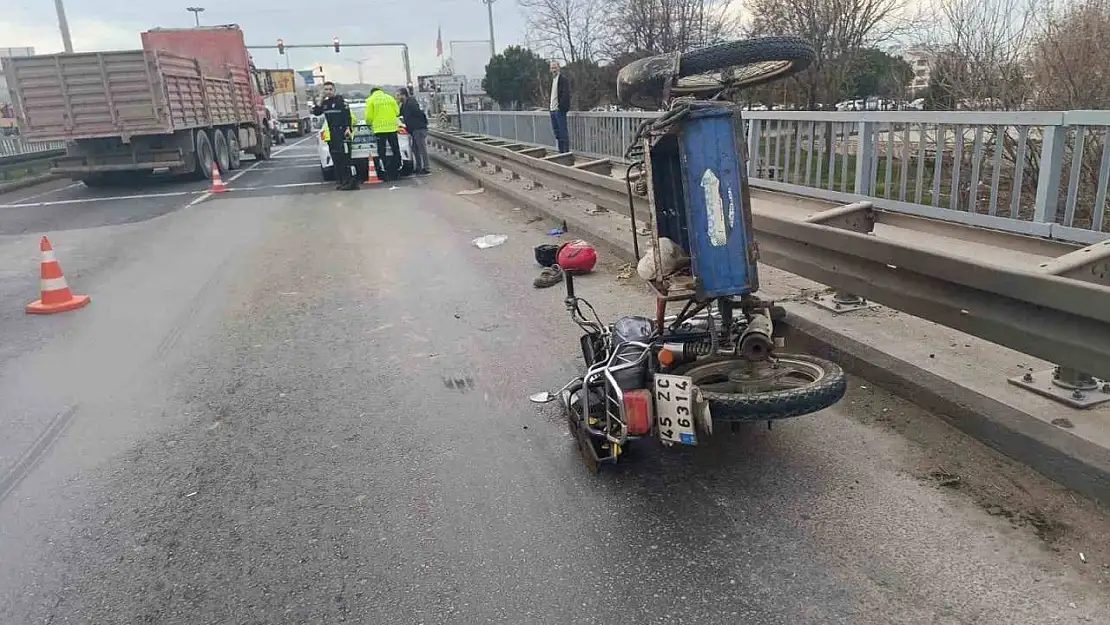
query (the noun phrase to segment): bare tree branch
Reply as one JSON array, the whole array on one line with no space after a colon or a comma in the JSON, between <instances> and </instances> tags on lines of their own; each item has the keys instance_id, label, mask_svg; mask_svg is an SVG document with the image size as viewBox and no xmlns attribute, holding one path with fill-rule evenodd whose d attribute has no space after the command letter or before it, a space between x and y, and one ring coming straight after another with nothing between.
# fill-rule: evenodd
<instances>
[{"instance_id":1,"label":"bare tree branch","mask_svg":"<svg viewBox=\"0 0 1110 625\"><path fill-rule=\"evenodd\" d=\"M601 4L593 0L517 0L524 11L527 19L530 39L538 49L552 57L561 59L566 63L595 60L603 23L600 10Z\"/></svg>"},{"instance_id":2,"label":"bare tree branch","mask_svg":"<svg viewBox=\"0 0 1110 625\"><path fill-rule=\"evenodd\" d=\"M935 17L932 26L924 34L921 43L935 53L932 79L935 89L952 101L946 103L946 108L964 108L1013 109L1022 107L1029 93L1029 86L1025 76L1025 62L1031 45L1037 33L1037 13L1044 0L933 0L932 11Z\"/></svg>"},{"instance_id":3,"label":"bare tree branch","mask_svg":"<svg viewBox=\"0 0 1110 625\"><path fill-rule=\"evenodd\" d=\"M607 33L605 51L607 58L616 58L632 53L643 55L695 49L729 38L738 32L738 14L732 11L732 0L613 0L607 3Z\"/></svg>"},{"instance_id":4,"label":"bare tree branch","mask_svg":"<svg viewBox=\"0 0 1110 625\"><path fill-rule=\"evenodd\" d=\"M794 79L794 87L802 89L807 106L834 103L845 84L847 74L861 49L875 46L888 41L907 27L907 0L749 0L746 6L754 17L747 33L751 36L765 36L789 34L807 37L815 47L818 56L809 70Z\"/></svg>"}]
</instances>

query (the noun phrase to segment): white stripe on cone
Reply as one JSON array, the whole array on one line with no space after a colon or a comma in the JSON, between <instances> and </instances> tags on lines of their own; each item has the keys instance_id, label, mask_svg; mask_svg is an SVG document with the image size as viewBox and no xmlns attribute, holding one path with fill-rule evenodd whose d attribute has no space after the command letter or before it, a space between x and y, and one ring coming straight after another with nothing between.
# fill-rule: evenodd
<instances>
[{"instance_id":1,"label":"white stripe on cone","mask_svg":"<svg viewBox=\"0 0 1110 625\"><path fill-rule=\"evenodd\" d=\"M67 289L68 285L64 277L58 277L60 278L46 279L41 279L41 290L44 292L57 291Z\"/></svg>"}]
</instances>

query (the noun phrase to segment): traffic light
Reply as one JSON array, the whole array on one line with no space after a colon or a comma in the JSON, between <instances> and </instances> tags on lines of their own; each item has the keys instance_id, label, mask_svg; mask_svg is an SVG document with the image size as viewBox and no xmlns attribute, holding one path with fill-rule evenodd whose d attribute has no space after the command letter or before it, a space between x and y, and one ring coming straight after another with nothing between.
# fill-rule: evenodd
<instances>
[{"instance_id":1,"label":"traffic light","mask_svg":"<svg viewBox=\"0 0 1110 625\"><path fill-rule=\"evenodd\" d=\"M285 48L283 39L279 38L277 41L277 48L279 52L279 54L284 55L285 53Z\"/></svg>"},{"instance_id":2,"label":"traffic light","mask_svg":"<svg viewBox=\"0 0 1110 625\"><path fill-rule=\"evenodd\" d=\"M334 49L337 54L340 53L340 41L338 37L334 37L333 39L333 43Z\"/></svg>"}]
</instances>

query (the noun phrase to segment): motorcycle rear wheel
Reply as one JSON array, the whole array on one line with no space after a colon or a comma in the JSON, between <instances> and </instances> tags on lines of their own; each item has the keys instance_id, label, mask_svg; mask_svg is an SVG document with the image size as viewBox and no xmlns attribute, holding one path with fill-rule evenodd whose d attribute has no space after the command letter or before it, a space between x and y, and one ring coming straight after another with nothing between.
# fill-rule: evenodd
<instances>
[{"instance_id":1,"label":"motorcycle rear wheel","mask_svg":"<svg viewBox=\"0 0 1110 625\"><path fill-rule=\"evenodd\" d=\"M802 354L778 354L771 361L751 363L738 356L714 356L676 367L671 373L690 377L708 403L714 421L765 421L789 418L817 412L833 405L843 398L847 388L845 373L838 365L818 357Z\"/></svg>"},{"instance_id":2,"label":"motorcycle rear wheel","mask_svg":"<svg viewBox=\"0 0 1110 625\"><path fill-rule=\"evenodd\" d=\"M617 98L623 105L651 109L663 104L664 89L670 82L670 97L691 96L701 99L708 99L729 88L748 88L785 78L807 68L816 58L815 49L809 41L801 37L783 36L725 42L679 55L677 73L674 66L675 54L665 54L641 59L624 66L617 75Z\"/></svg>"}]
</instances>

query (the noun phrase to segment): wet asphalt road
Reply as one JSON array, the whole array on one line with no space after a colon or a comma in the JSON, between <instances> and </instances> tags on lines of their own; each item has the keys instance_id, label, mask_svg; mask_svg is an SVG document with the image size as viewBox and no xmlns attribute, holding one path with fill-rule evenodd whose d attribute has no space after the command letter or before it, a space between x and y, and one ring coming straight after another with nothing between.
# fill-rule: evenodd
<instances>
[{"instance_id":1,"label":"wet asphalt road","mask_svg":"<svg viewBox=\"0 0 1110 625\"><path fill-rule=\"evenodd\" d=\"M925 466L1003 466L995 457L941 430L945 456L879 424L888 413L934 427L932 418L857 379L843 404L817 415L723 437L704 449L664 451L647 444L618 469L598 477L586 474L554 406L531 406L528 394L561 385L576 368L576 336L556 290L533 291L532 245L545 239L544 226L481 198L453 195L466 184L442 175L343 194L315 184L311 142L290 149L231 183L238 191L200 201L202 186L171 187L187 195L55 204L102 193L63 185L39 199L0 199L0 481L0 623L761 623L1110 623L1103 566L1077 570L1026 528L986 512L972 499L923 478ZM72 287L93 297L91 307L69 315L28 319L21 310L35 289L37 237L49 231ZM578 284L605 316L650 310L646 294L617 280L608 265ZM479 251L469 240L490 232L510 235L506 245ZM1023 490L1044 485L1022 472Z\"/></svg>"}]
</instances>

